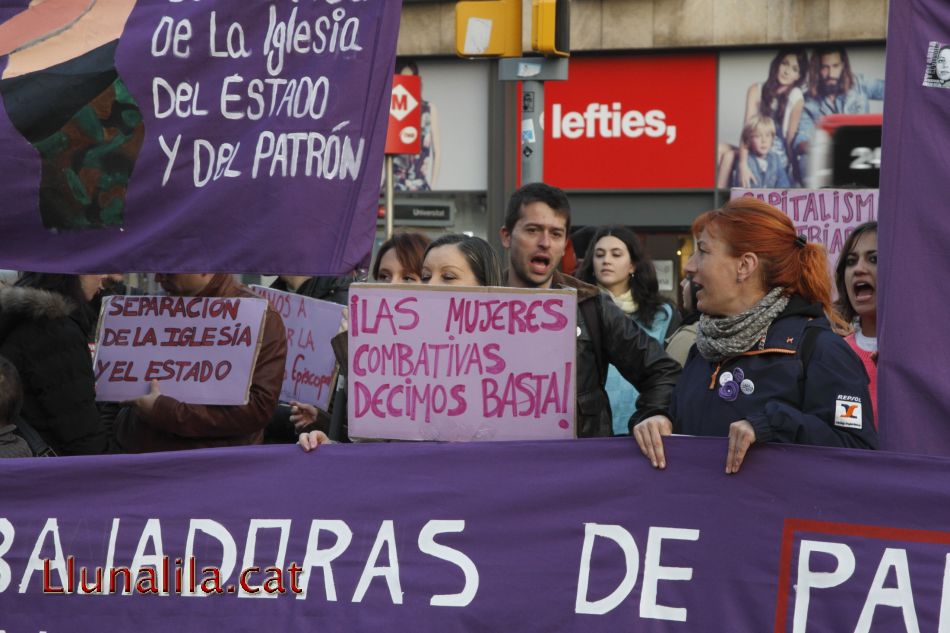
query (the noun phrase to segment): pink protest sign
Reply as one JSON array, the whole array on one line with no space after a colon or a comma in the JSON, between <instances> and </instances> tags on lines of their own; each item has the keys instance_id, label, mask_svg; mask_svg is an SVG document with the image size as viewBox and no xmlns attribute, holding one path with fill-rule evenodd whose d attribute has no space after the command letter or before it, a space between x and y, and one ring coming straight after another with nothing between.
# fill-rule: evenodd
<instances>
[{"instance_id":1,"label":"pink protest sign","mask_svg":"<svg viewBox=\"0 0 950 633\"><path fill-rule=\"evenodd\" d=\"M350 437L450 441L489 440L562 439L575 437L574 416L576 383L575 366L576 294L571 290L435 287L411 285L355 284L350 289L348 381L348 420Z\"/></svg>"},{"instance_id":2,"label":"pink protest sign","mask_svg":"<svg viewBox=\"0 0 950 633\"><path fill-rule=\"evenodd\" d=\"M752 189L732 188L730 198L755 197L768 203L782 211L792 220L799 235L803 235L808 241L824 245L827 250L829 265L832 276L844 242L856 226L869 221L876 221L878 208L878 189Z\"/></svg>"},{"instance_id":3,"label":"pink protest sign","mask_svg":"<svg viewBox=\"0 0 950 633\"><path fill-rule=\"evenodd\" d=\"M293 400L312 404L320 409L327 410L336 373L336 360L330 344L331 338L337 334L342 318L344 306L338 304L259 286L250 286L253 291L268 300L281 316L286 329L288 351L280 400L287 402Z\"/></svg>"},{"instance_id":4,"label":"pink protest sign","mask_svg":"<svg viewBox=\"0 0 950 633\"><path fill-rule=\"evenodd\" d=\"M151 380L157 380L162 394L193 404L235 405L246 404L253 368L257 357L267 303L264 299L244 298L129 296L114 296L104 299L98 332L95 366L97 401L121 401L147 394Z\"/></svg>"}]
</instances>

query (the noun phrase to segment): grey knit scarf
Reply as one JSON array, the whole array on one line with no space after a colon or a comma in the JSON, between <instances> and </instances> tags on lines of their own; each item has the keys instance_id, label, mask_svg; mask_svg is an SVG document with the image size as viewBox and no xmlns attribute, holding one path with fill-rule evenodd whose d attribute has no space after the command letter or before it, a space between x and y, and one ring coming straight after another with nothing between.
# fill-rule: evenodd
<instances>
[{"instance_id":1,"label":"grey knit scarf","mask_svg":"<svg viewBox=\"0 0 950 633\"><path fill-rule=\"evenodd\" d=\"M716 318L704 314L700 317L696 342L699 352L707 361L718 362L749 350L758 342L763 339L769 327L774 320L787 306L789 298L783 294L784 288L778 287L773 289L754 306L741 314L733 316Z\"/></svg>"}]
</instances>

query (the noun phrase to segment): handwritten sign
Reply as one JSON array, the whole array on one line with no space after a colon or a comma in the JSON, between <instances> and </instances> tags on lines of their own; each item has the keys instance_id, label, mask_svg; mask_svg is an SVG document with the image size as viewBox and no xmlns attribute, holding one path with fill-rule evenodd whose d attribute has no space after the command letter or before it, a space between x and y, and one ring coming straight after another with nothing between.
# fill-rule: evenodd
<instances>
[{"instance_id":1,"label":"handwritten sign","mask_svg":"<svg viewBox=\"0 0 950 633\"><path fill-rule=\"evenodd\" d=\"M267 303L264 299L245 298L129 296L115 296L104 299L94 363L98 401L121 401L147 394L152 380L158 381L162 393L187 403L226 405L246 404L253 369L257 357Z\"/></svg>"},{"instance_id":2,"label":"handwritten sign","mask_svg":"<svg viewBox=\"0 0 950 633\"><path fill-rule=\"evenodd\" d=\"M876 221L878 213L878 189L823 189L819 190L797 189L752 189L732 188L730 198L753 197L766 202L782 211L792 220L799 235L803 235L808 241L824 245L827 251L830 271L833 277L835 267L845 241L856 226L869 221Z\"/></svg>"},{"instance_id":3,"label":"handwritten sign","mask_svg":"<svg viewBox=\"0 0 950 633\"><path fill-rule=\"evenodd\" d=\"M0 43L11 54L4 58L4 89L0 93L0 192L10 203L0 218L0 234L9 239L0 253L0 265L11 269L92 272L108 269L174 272L201 270L244 272L271 270L297 274L339 274L353 269L372 248L401 3L381 0L361 1L320 0L279 2L219 0L166 0L97 2L67 21L41 17L46 8L17 0L0 8L0 33L13 40ZM247 247L247 227L254 227L254 247ZM81 3L67 1L64 12Z\"/></svg>"},{"instance_id":4,"label":"handwritten sign","mask_svg":"<svg viewBox=\"0 0 950 633\"><path fill-rule=\"evenodd\" d=\"M339 330L344 306L331 302L324 301L260 286L250 286L253 291L268 301L281 316L286 330L288 351L280 400L287 402L294 400L308 403L327 411L336 374L336 361L330 342Z\"/></svg>"},{"instance_id":5,"label":"handwritten sign","mask_svg":"<svg viewBox=\"0 0 950 633\"><path fill-rule=\"evenodd\" d=\"M576 294L568 290L530 291L503 288L411 287L374 284L355 284L350 288L348 421L351 437L414 440L494 440L574 438Z\"/></svg>"}]
</instances>

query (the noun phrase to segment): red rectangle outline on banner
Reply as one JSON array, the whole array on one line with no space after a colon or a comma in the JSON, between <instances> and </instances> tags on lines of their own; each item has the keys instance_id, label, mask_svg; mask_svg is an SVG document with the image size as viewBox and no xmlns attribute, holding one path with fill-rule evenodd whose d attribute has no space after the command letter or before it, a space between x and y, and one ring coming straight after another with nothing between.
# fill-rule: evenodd
<instances>
[{"instance_id":1,"label":"red rectangle outline on banner","mask_svg":"<svg viewBox=\"0 0 950 633\"><path fill-rule=\"evenodd\" d=\"M950 545L950 532L887 527L857 524L798 519L785 519L782 538L779 568L779 581L776 605L776 615L774 633L786 633L786 625L788 609L788 599L791 580L791 566L795 532L808 532L897 541Z\"/></svg>"}]
</instances>

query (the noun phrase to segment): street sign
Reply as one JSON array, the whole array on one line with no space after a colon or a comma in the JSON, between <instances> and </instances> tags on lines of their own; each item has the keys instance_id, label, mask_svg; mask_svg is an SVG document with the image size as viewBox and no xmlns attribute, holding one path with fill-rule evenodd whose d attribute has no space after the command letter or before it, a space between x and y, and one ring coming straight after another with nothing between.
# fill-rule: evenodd
<instances>
[{"instance_id":1,"label":"street sign","mask_svg":"<svg viewBox=\"0 0 950 633\"><path fill-rule=\"evenodd\" d=\"M421 77L413 75L394 75L390 108L390 112L385 149L385 154L418 154L421 150L421 136L420 132L421 120Z\"/></svg>"},{"instance_id":2,"label":"street sign","mask_svg":"<svg viewBox=\"0 0 950 633\"><path fill-rule=\"evenodd\" d=\"M453 225L456 207L454 201L450 199L402 199L394 202L393 213L394 225L402 226L431 227L439 226L444 227ZM385 214L379 218L377 224L384 224Z\"/></svg>"}]
</instances>

